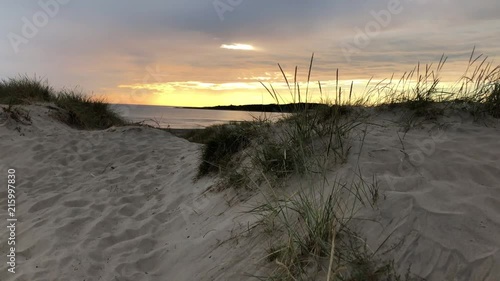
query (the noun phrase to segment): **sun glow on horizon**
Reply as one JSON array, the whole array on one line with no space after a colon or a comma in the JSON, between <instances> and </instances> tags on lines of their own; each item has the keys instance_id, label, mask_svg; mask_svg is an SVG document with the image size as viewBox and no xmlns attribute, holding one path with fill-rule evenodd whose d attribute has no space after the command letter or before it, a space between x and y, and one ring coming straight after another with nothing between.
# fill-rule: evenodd
<instances>
[{"instance_id":1,"label":"sun glow on horizon","mask_svg":"<svg viewBox=\"0 0 500 281\"><path fill-rule=\"evenodd\" d=\"M182 82L174 82L160 83L142 84L120 85L117 87L122 88L127 88L135 90L146 90L166 92L172 92L176 90L211 90L215 91L236 90L246 89L248 90L263 89L262 85L258 82L238 82L216 83L209 82L191 81L184 81Z\"/></svg>"},{"instance_id":2,"label":"sun glow on horizon","mask_svg":"<svg viewBox=\"0 0 500 281\"><path fill-rule=\"evenodd\" d=\"M265 104L276 103L273 97L267 90L275 91L280 99L278 103L286 103L299 102L298 95L292 96L294 84L290 84L290 90L286 82L274 81L265 81L262 85L260 81L218 83L212 82L190 81L159 83L142 83L117 86L124 92L109 95L111 101L115 103L160 105L173 106L207 106L226 105ZM382 98L387 94L404 90L415 86L417 81L407 81L406 87L402 88L394 81L370 79L357 79L353 80L331 80L321 81L321 92L317 83L298 82L296 86L301 89L302 94L300 102L314 102L337 101L336 91L341 92L341 102L350 102L362 98L366 100ZM442 82L441 86L448 88L452 87L451 83ZM307 98L304 89L308 89ZM352 97L350 95L352 84Z\"/></svg>"},{"instance_id":3,"label":"sun glow on horizon","mask_svg":"<svg viewBox=\"0 0 500 281\"><path fill-rule=\"evenodd\" d=\"M134 104L164 105L171 106L203 106L257 104L263 103L273 103L271 96L265 92L265 90L259 82L236 82L222 83L191 81L185 81L181 82L155 83L122 84L118 86L119 92L110 95L110 100L117 103Z\"/></svg>"}]
</instances>

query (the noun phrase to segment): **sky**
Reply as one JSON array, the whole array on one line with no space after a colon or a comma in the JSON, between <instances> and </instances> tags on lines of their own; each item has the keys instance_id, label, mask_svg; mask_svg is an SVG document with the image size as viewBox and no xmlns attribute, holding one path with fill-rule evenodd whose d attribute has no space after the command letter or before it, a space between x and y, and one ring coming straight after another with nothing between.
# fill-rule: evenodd
<instances>
[{"instance_id":1,"label":"sky","mask_svg":"<svg viewBox=\"0 0 500 281\"><path fill-rule=\"evenodd\" d=\"M355 91L361 91L370 79L375 82L410 71L418 64L437 63L443 53L448 57L443 73L443 81L455 82L465 69L472 49L487 56L497 65L500 59L500 6L497 0L237 0L156 0L134 1L112 0L105 1L87 0L19 0L4 2L0 11L0 78L5 79L24 75L40 77L55 87L80 91L85 94L104 98L111 103L169 105L174 106L198 106L272 103L273 99L259 82L270 83L284 96L288 96L278 62L292 82L295 65L304 89L311 55L315 53L311 77L311 100L319 97L317 81L322 81L324 93L333 92L336 70L339 69L340 86L346 88L354 80Z\"/></svg>"}]
</instances>

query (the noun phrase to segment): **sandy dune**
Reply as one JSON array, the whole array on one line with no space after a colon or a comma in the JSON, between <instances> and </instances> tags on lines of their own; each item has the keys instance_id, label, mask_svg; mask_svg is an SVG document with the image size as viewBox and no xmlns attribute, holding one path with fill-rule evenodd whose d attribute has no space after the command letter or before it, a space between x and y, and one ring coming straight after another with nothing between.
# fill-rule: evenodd
<instances>
[{"instance_id":1,"label":"sandy dune","mask_svg":"<svg viewBox=\"0 0 500 281\"><path fill-rule=\"evenodd\" d=\"M373 246L377 247L389 236L380 253L394 245L395 251L389 254L401 268L411 266L411 272L427 280L500 280L500 127L497 121L491 121L487 125L475 123L467 118L462 119L457 115L441 120L436 124L428 124L414 127L406 135L393 124L394 116L387 115L376 117L376 126L369 126L360 160L361 169L366 176L376 175L383 194L376 211L368 210L363 214L368 218L375 219L377 223L363 222L360 227Z\"/></svg>"},{"instance_id":2,"label":"sandy dune","mask_svg":"<svg viewBox=\"0 0 500 281\"><path fill-rule=\"evenodd\" d=\"M43 106L28 106L33 124L23 125L0 115L0 171L6 179L6 169L15 168L17 179L17 257L16 274L7 273L6 254L9 246L3 238L0 245L0 280L117 280L250 280L249 274L262 274L261 260L267 245L250 227L256 218L244 212L256 197L242 202L234 191L214 192L206 191L216 182L209 177L193 183L199 157L199 146L160 130L142 127L122 127L99 131L80 131L69 128L49 117L49 109ZM390 113L373 118L367 128L367 134L359 160L364 176L376 176L382 191L377 210L365 209L358 213L360 217L374 219L379 222L364 221L357 226L375 248L391 235L380 251L396 245L395 249L385 256L394 259L403 272L411 263L411 272L429 280L500 280L500 128L497 123L486 125L456 118L444 119L445 126L437 127L431 124L416 127L404 134ZM343 170L353 169L358 161L357 148L361 147L358 135L354 141L354 150ZM1 221L6 222L7 192L3 187L0 193ZM1 227L0 237L9 236L8 229Z\"/></svg>"},{"instance_id":3,"label":"sandy dune","mask_svg":"<svg viewBox=\"0 0 500 281\"><path fill-rule=\"evenodd\" d=\"M232 237L246 229L250 217L243 216L233 201L237 201L230 192L214 194L205 192L213 183L210 179L192 182L197 167L199 146L160 130L141 127L126 127L90 132L74 130L49 118L47 108L31 107L32 125L20 125L20 133L16 128L19 124L11 121L0 128L1 162L5 179L7 169L15 167L18 181L17 230L17 274L8 273L6 262L7 242L2 238L1 251L0 280L230 280L233 275L241 275L255 264L248 254L259 250L248 244L240 244ZM3 210L0 219L6 221L7 194L4 188L0 194L0 202ZM7 229L2 226L1 237L8 237Z\"/></svg>"}]
</instances>

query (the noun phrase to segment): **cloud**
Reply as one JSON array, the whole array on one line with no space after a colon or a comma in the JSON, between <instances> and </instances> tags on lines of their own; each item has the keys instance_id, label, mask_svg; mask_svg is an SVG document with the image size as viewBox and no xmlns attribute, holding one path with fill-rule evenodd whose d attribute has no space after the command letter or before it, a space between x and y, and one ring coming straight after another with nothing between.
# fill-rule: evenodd
<instances>
[{"instance_id":1,"label":"cloud","mask_svg":"<svg viewBox=\"0 0 500 281\"><path fill-rule=\"evenodd\" d=\"M255 50L255 49L252 45L236 43L232 43L234 44L223 44L219 47L223 49L236 50L247 50L245 51Z\"/></svg>"},{"instance_id":2,"label":"cloud","mask_svg":"<svg viewBox=\"0 0 500 281\"><path fill-rule=\"evenodd\" d=\"M496 0L479 0L475 2L463 0L400 0L401 13L391 15L390 19L365 46L359 47L347 60L343 48L346 42L351 43L375 19L374 15L386 9L391 0L372 1L368 0L347 1L263 0L221 1L231 6L220 19L213 0L151 0L146 2L113 0L105 1L84 1L71 1L58 12L18 54L14 54L7 38L8 32L21 32L23 16L29 18L40 9L36 1L8 1L0 12L0 62L0 77L11 77L24 73L44 76L57 86L81 86L95 93L128 90L118 85L153 84L165 84L197 90L203 87L225 89L234 83L262 80L276 82L283 78L274 74L278 69L276 63L280 63L285 70L291 73L297 64L300 77L306 77L310 55L315 52L313 79L330 81L338 67L344 79L368 79L372 76L386 78L392 74L409 70L417 63L437 62L442 53L448 54L450 66L456 61L466 61L473 46L493 59L500 59L499 5ZM194 81L201 84L188 84Z\"/></svg>"}]
</instances>

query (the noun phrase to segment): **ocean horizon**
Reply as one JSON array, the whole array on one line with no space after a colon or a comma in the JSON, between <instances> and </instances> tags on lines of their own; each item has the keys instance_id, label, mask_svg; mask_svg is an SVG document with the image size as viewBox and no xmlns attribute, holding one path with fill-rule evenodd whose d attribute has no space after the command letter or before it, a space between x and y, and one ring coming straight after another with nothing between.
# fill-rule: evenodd
<instances>
[{"instance_id":1,"label":"ocean horizon","mask_svg":"<svg viewBox=\"0 0 500 281\"><path fill-rule=\"evenodd\" d=\"M275 120L283 116L283 113L266 112L244 111L229 110L199 109L187 108L170 106L148 105L112 104L110 108L119 114L129 121L134 122L141 122L148 125L157 126L161 128L184 129L201 129L212 125L228 123L232 121L250 121L258 119L268 119Z\"/></svg>"}]
</instances>

